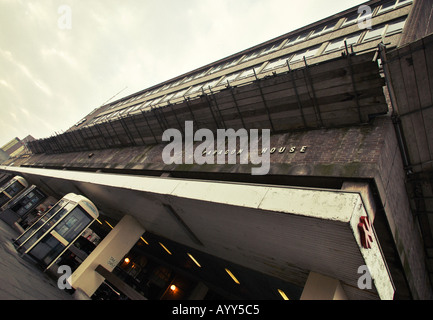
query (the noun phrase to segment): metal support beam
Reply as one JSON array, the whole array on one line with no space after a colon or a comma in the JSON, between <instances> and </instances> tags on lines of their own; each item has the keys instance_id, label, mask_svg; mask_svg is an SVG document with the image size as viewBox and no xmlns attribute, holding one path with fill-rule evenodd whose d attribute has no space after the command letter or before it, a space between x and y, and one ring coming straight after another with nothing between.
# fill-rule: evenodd
<instances>
[{"instance_id":1,"label":"metal support beam","mask_svg":"<svg viewBox=\"0 0 433 320\"><path fill-rule=\"evenodd\" d=\"M359 101L359 96L357 92L357 89L354 77L354 72L352 64L351 55L349 52L346 41L344 41L346 51L347 61L348 59L349 68L352 84L353 89L355 96L355 100L359 118L359 120L362 124L363 122L362 116L361 112L361 109Z\"/></svg>"},{"instance_id":2,"label":"metal support beam","mask_svg":"<svg viewBox=\"0 0 433 320\"><path fill-rule=\"evenodd\" d=\"M126 123L124 118L122 116L119 120L120 123L124 130L126 135L130 141L131 144L133 145L137 145Z\"/></svg>"},{"instance_id":3,"label":"metal support beam","mask_svg":"<svg viewBox=\"0 0 433 320\"><path fill-rule=\"evenodd\" d=\"M153 137L155 141L155 143L159 143L158 142L154 133L150 125L149 124L147 117L145 114L146 113L142 110L141 109L141 113L146 122L147 125L150 130Z\"/></svg>"},{"instance_id":4,"label":"metal support beam","mask_svg":"<svg viewBox=\"0 0 433 320\"><path fill-rule=\"evenodd\" d=\"M212 109L211 103L208 98L203 89L202 87L202 94L203 94L205 98L210 111L213 119L215 123L217 129L218 127L219 129L219 125L217 120Z\"/></svg>"},{"instance_id":5,"label":"metal support beam","mask_svg":"<svg viewBox=\"0 0 433 320\"><path fill-rule=\"evenodd\" d=\"M151 107L151 111L154 116L156 119L158 123L160 128L161 128L161 132L165 132L163 131L165 130L161 122L163 120L160 120L156 110L156 108Z\"/></svg>"},{"instance_id":6,"label":"metal support beam","mask_svg":"<svg viewBox=\"0 0 433 320\"><path fill-rule=\"evenodd\" d=\"M130 118L133 124L135 129L143 144L144 145L146 144L140 132L138 127L137 127L135 119L136 117L134 116L130 116Z\"/></svg>"},{"instance_id":7,"label":"metal support beam","mask_svg":"<svg viewBox=\"0 0 433 320\"><path fill-rule=\"evenodd\" d=\"M305 55L304 57L304 62L305 66L304 73L307 86L307 90L308 89L308 85L310 86L312 93L312 99L316 118L319 124L322 129L324 126L323 121L321 117L320 109L318 104L312 79L310 74L309 67L306 60Z\"/></svg>"},{"instance_id":8,"label":"metal support beam","mask_svg":"<svg viewBox=\"0 0 433 320\"><path fill-rule=\"evenodd\" d=\"M173 105L171 104L169 105L172 112L175 118L177 123L180 130L183 131L183 128L178 118L176 113L173 108Z\"/></svg>"},{"instance_id":9,"label":"metal support beam","mask_svg":"<svg viewBox=\"0 0 433 320\"><path fill-rule=\"evenodd\" d=\"M97 130L100 135L105 146L107 149L109 146L109 144L107 142L105 137L102 132L101 127L99 124L97 125L95 125L96 130Z\"/></svg>"},{"instance_id":10,"label":"metal support beam","mask_svg":"<svg viewBox=\"0 0 433 320\"><path fill-rule=\"evenodd\" d=\"M253 70L256 80L257 85L259 89L260 94L269 120L272 132L275 132L274 126L272 121L270 111L266 101L264 97L264 96L260 83L260 81L257 76L255 69L253 67Z\"/></svg>"},{"instance_id":11,"label":"metal support beam","mask_svg":"<svg viewBox=\"0 0 433 320\"><path fill-rule=\"evenodd\" d=\"M288 67L289 73L291 77L292 84L294 89L297 100L298 107L300 111L301 116L303 121L304 127L307 128L308 127L306 121L305 116L303 110L302 104L300 98L295 80L293 72L290 67L289 62L289 60L286 60L287 65Z\"/></svg>"},{"instance_id":12,"label":"metal support beam","mask_svg":"<svg viewBox=\"0 0 433 320\"><path fill-rule=\"evenodd\" d=\"M196 125L199 129L200 127L197 122L196 120L193 112L189 102L190 101L189 97L187 98L184 97L186 103L192 117L192 118L194 125Z\"/></svg>"},{"instance_id":13,"label":"metal support beam","mask_svg":"<svg viewBox=\"0 0 433 320\"><path fill-rule=\"evenodd\" d=\"M221 120L222 124L224 128L224 129L228 129L227 128L220 109L217 101L216 97L212 91L210 87L209 86L209 90L211 94L211 100L214 101L215 105Z\"/></svg>"},{"instance_id":14,"label":"metal support beam","mask_svg":"<svg viewBox=\"0 0 433 320\"><path fill-rule=\"evenodd\" d=\"M246 128L246 126L243 118L239 108L238 104L236 100L236 98L233 92L233 88L231 86L229 89L231 94L237 111L240 119L242 123L242 127L245 128Z\"/></svg>"}]
</instances>

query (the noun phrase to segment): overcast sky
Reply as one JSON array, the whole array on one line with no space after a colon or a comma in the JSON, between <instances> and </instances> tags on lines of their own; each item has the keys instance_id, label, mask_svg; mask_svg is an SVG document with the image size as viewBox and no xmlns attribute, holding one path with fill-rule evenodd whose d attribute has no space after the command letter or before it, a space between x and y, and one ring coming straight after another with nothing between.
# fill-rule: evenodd
<instances>
[{"instance_id":1,"label":"overcast sky","mask_svg":"<svg viewBox=\"0 0 433 320\"><path fill-rule=\"evenodd\" d=\"M115 100L250 47L286 33L364 2L356 0L171 0L5 0L0 0L0 147L15 137L23 138L30 134L37 138L43 138L65 131L93 110L111 99Z\"/></svg>"}]
</instances>

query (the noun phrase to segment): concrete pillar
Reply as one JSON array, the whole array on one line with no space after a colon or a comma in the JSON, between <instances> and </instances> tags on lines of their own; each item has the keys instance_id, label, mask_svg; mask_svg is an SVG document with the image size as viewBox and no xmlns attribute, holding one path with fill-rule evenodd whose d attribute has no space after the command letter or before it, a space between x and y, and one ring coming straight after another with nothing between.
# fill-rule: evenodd
<instances>
[{"instance_id":1,"label":"concrete pillar","mask_svg":"<svg viewBox=\"0 0 433 320\"><path fill-rule=\"evenodd\" d=\"M347 300L347 297L341 285L339 280L322 275L314 272L310 272L306 283L300 299L303 300Z\"/></svg>"},{"instance_id":2,"label":"concrete pillar","mask_svg":"<svg viewBox=\"0 0 433 320\"><path fill-rule=\"evenodd\" d=\"M203 300L208 292L209 288L202 282L199 282L192 292L188 298L188 300Z\"/></svg>"},{"instance_id":3,"label":"concrete pillar","mask_svg":"<svg viewBox=\"0 0 433 320\"><path fill-rule=\"evenodd\" d=\"M68 280L68 281L74 289L79 289L90 297L94 293L104 280L102 276L95 272L96 266L101 265L109 271L112 271L119 262L129 251L139 239L146 230L131 216L124 216L119 222L74 272Z\"/></svg>"}]
</instances>

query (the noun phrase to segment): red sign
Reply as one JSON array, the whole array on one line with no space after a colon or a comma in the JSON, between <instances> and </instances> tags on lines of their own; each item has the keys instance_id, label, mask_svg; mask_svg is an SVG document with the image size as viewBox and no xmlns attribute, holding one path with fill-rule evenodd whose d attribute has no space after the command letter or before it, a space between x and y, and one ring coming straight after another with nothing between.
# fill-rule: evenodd
<instances>
[{"instance_id":1,"label":"red sign","mask_svg":"<svg viewBox=\"0 0 433 320\"><path fill-rule=\"evenodd\" d=\"M371 248L371 244L373 241L373 232L372 227L369 220L367 216L362 216L364 217L360 217L360 221L358 225L358 227L361 237L361 244L364 248L369 249Z\"/></svg>"}]
</instances>

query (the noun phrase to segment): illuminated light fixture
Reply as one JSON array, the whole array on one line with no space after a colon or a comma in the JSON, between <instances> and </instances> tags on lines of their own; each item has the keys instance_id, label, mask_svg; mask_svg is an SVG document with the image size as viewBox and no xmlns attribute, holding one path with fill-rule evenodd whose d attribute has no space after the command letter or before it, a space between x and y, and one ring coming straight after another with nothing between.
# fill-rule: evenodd
<instances>
[{"instance_id":1,"label":"illuminated light fixture","mask_svg":"<svg viewBox=\"0 0 433 320\"><path fill-rule=\"evenodd\" d=\"M159 243L164 250L169 254L172 255L172 254L160 241Z\"/></svg>"},{"instance_id":2,"label":"illuminated light fixture","mask_svg":"<svg viewBox=\"0 0 433 320\"><path fill-rule=\"evenodd\" d=\"M225 270L229 275L235 283L240 284L239 280L237 279L229 269L225 268Z\"/></svg>"},{"instance_id":3,"label":"illuminated light fixture","mask_svg":"<svg viewBox=\"0 0 433 320\"><path fill-rule=\"evenodd\" d=\"M176 292L177 287L173 284L170 286L170 290L174 292L175 290Z\"/></svg>"},{"instance_id":4,"label":"illuminated light fixture","mask_svg":"<svg viewBox=\"0 0 433 320\"><path fill-rule=\"evenodd\" d=\"M100 224L102 225L102 222L96 218L96 221Z\"/></svg>"},{"instance_id":5,"label":"illuminated light fixture","mask_svg":"<svg viewBox=\"0 0 433 320\"><path fill-rule=\"evenodd\" d=\"M149 245L149 243L142 237L139 238L147 245Z\"/></svg>"},{"instance_id":6,"label":"illuminated light fixture","mask_svg":"<svg viewBox=\"0 0 433 320\"><path fill-rule=\"evenodd\" d=\"M279 294L281 295L284 300L289 300L289 299L283 290L279 289L278 290Z\"/></svg>"},{"instance_id":7,"label":"illuminated light fixture","mask_svg":"<svg viewBox=\"0 0 433 320\"><path fill-rule=\"evenodd\" d=\"M113 227L109 222L105 220L105 222L112 230L113 228Z\"/></svg>"},{"instance_id":8,"label":"illuminated light fixture","mask_svg":"<svg viewBox=\"0 0 433 320\"><path fill-rule=\"evenodd\" d=\"M187 253L187 254L195 264L199 267L201 267L201 266L195 258L189 253Z\"/></svg>"},{"instance_id":9,"label":"illuminated light fixture","mask_svg":"<svg viewBox=\"0 0 433 320\"><path fill-rule=\"evenodd\" d=\"M124 261L127 265L130 261L130 260L127 256L124 260Z\"/></svg>"}]
</instances>

